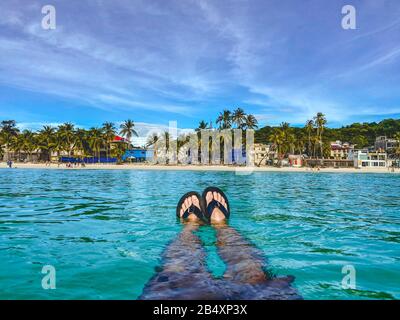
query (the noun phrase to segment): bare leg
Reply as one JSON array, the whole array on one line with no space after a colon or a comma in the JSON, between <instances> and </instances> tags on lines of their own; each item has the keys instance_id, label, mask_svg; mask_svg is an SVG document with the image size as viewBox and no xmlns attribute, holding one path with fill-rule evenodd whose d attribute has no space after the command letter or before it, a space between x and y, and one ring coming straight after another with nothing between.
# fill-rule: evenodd
<instances>
[{"instance_id":1,"label":"bare leg","mask_svg":"<svg viewBox=\"0 0 400 320\"><path fill-rule=\"evenodd\" d=\"M225 224L215 224L217 235L217 245L219 254L227 265L227 268L223 278L234 282L254 284L266 281L268 277L263 268L265 260L262 256L261 252L244 238L236 230Z\"/></svg>"},{"instance_id":2,"label":"bare leg","mask_svg":"<svg viewBox=\"0 0 400 320\"><path fill-rule=\"evenodd\" d=\"M242 236L239 232L227 225L224 215L220 209L215 207L210 219L211 223L215 228L217 233L217 246L219 254L226 264L227 268L223 278L223 283L226 291L230 299L301 299L296 290L290 285L294 278L290 277L271 278L264 270L266 260L260 250L259 250ZM219 201L228 210L228 205L224 198L221 194L208 192L206 195L206 205L213 199Z\"/></svg>"},{"instance_id":3,"label":"bare leg","mask_svg":"<svg viewBox=\"0 0 400 320\"><path fill-rule=\"evenodd\" d=\"M190 214L181 233L177 237L165 250L162 257L163 265L158 272L148 283L144 289L140 299L225 299L226 296L219 286L219 282L214 280L206 268L205 257L206 255L200 239L195 233L201 222L195 214ZM184 200L181 205L178 211L181 218L184 216L188 209L195 207L201 208L199 195L194 194L187 197L183 196Z\"/></svg>"},{"instance_id":4,"label":"bare leg","mask_svg":"<svg viewBox=\"0 0 400 320\"><path fill-rule=\"evenodd\" d=\"M271 278L264 270L266 260L258 249L241 236L239 232L227 225L221 224L215 224L217 235L217 243L218 251L221 257L226 262L227 268L224 277L223 275L225 291L230 294L230 299L255 299L259 300L266 299L280 300L295 299L301 299L301 297L291 285L295 277L275 277Z\"/></svg>"},{"instance_id":5,"label":"bare leg","mask_svg":"<svg viewBox=\"0 0 400 320\"><path fill-rule=\"evenodd\" d=\"M201 299L199 300L223 299L227 298L218 281L214 281L211 274L206 270L205 263L205 252L198 236L193 233L198 227L191 223L184 226L184 228L174 241L165 249L163 256L163 265L161 269L146 285L139 299L172 299Z\"/></svg>"}]
</instances>

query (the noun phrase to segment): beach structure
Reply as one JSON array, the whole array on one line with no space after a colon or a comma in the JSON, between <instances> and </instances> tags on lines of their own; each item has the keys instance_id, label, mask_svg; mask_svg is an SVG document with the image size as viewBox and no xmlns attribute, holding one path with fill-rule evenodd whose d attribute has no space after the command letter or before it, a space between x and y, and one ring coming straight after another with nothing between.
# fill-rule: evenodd
<instances>
[{"instance_id":1,"label":"beach structure","mask_svg":"<svg viewBox=\"0 0 400 320\"><path fill-rule=\"evenodd\" d=\"M347 142L342 143L342 142L338 140L330 143L331 149L330 155L330 159L337 160L346 160L349 158L349 154L354 150L354 145L351 144Z\"/></svg>"},{"instance_id":2,"label":"beach structure","mask_svg":"<svg viewBox=\"0 0 400 320\"><path fill-rule=\"evenodd\" d=\"M122 158L123 161L138 162L152 161L154 155L154 151L152 149L140 148L135 148L126 150Z\"/></svg>"},{"instance_id":3,"label":"beach structure","mask_svg":"<svg viewBox=\"0 0 400 320\"><path fill-rule=\"evenodd\" d=\"M387 167L387 153L385 152L375 151L371 152L367 150L357 150L351 155L353 159L355 168L366 168L370 167L374 168L378 167L382 168Z\"/></svg>"},{"instance_id":4,"label":"beach structure","mask_svg":"<svg viewBox=\"0 0 400 320\"><path fill-rule=\"evenodd\" d=\"M375 150L378 150L384 152L389 152L395 149L399 144L397 140L388 138L385 136L380 136L376 138L375 145Z\"/></svg>"},{"instance_id":5,"label":"beach structure","mask_svg":"<svg viewBox=\"0 0 400 320\"><path fill-rule=\"evenodd\" d=\"M350 168L354 167L354 161L349 159L304 159L304 165L308 167L318 167L337 168Z\"/></svg>"},{"instance_id":6,"label":"beach structure","mask_svg":"<svg viewBox=\"0 0 400 320\"><path fill-rule=\"evenodd\" d=\"M8 149L4 147L3 152L3 156L1 157L0 155L0 160L4 161L8 161L31 162L37 162L41 160L41 150L37 149L31 152L28 152L21 150L17 152L9 150Z\"/></svg>"},{"instance_id":7,"label":"beach structure","mask_svg":"<svg viewBox=\"0 0 400 320\"><path fill-rule=\"evenodd\" d=\"M254 158L255 164L260 165L267 165L269 158L269 157L271 154L271 145L259 143L255 143L254 146Z\"/></svg>"},{"instance_id":8,"label":"beach structure","mask_svg":"<svg viewBox=\"0 0 400 320\"><path fill-rule=\"evenodd\" d=\"M302 155L289 155L288 158L289 164L290 166L298 168L303 166L304 160L303 162L304 158Z\"/></svg>"}]
</instances>

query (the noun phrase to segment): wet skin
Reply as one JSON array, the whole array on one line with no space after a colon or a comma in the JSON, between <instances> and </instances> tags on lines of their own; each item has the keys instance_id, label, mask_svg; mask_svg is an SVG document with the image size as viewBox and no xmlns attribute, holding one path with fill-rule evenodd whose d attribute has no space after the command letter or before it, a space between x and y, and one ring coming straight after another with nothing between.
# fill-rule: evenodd
<instances>
[{"instance_id":1,"label":"wet skin","mask_svg":"<svg viewBox=\"0 0 400 320\"><path fill-rule=\"evenodd\" d=\"M199 237L194 232L203 224L193 213L186 220L182 231L177 237L165 250L163 254L163 265L146 285L139 299L195 299L202 300L225 299L302 299L290 284L293 280L293 277L271 278L264 272L265 260L260 251L250 243L234 229L227 225L225 215L216 207L211 216L210 222L216 230L217 238L217 252L226 264L226 270L222 278L214 278L206 268L206 253ZM180 212L180 216L193 204L200 208L199 199L195 196L191 196L184 201ZM207 204L214 199L218 201L227 209L227 205L222 195L216 192L207 192L205 200Z\"/></svg>"}]
</instances>

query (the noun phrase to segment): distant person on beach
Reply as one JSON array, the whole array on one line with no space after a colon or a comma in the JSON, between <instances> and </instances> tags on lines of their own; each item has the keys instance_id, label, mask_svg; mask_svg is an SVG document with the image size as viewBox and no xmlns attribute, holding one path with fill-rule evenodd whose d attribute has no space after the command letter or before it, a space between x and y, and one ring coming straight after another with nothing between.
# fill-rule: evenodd
<instances>
[{"instance_id":1,"label":"distant person on beach","mask_svg":"<svg viewBox=\"0 0 400 320\"><path fill-rule=\"evenodd\" d=\"M10 160L7 161L7 166L10 168L12 168L13 162Z\"/></svg>"},{"instance_id":2,"label":"distant person on beach","mask_svg":"<svg viewBox=\"0 0 400 320\"><path fill-rule=\"evenodd\" d=\"M228 226L227 221L231 213L228 199L221 189L214 187L204 189L202 196L196 192L188 192L180 199L176 211L177 216L184 224L183 230L177 237L165 250L162 257L163 264L146 285L139 299L150 299L173 300L178 299L197 300L210 300L221 299L225 300L238 299L272 299L276 300L289 299L303 299L291 285L295 277L290 276L284 277L274 277L265 271L265 260L259 250L242 236L238 231ZM206 255L205 250L196 232L203 224L210 224L215 228L217 237L216 245L220 256L226 264L226 271L222 277L216 278L207 270L205 261Z\"/></svg>"}]
</instances>

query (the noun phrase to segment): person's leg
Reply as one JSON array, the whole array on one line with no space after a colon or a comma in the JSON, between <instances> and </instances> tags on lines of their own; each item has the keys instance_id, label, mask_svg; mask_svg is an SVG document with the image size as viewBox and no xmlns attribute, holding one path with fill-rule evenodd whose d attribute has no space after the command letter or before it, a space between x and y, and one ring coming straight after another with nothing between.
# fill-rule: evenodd
<instances>
[{"instance_id":1,"label":"person's leg","mask_svg":"<svg viewBox=\"0 0 400 320\"><path fill-rule=\"evenodd\" d=\"M268 280L268 277L263 268L265 261L260 251L255 246L250 243L237 231L233 228L225 224L214 224L217 235L217 245L218 253L225 262L227 266L227 268L223 278L236 282L249 283L251 284L258 283Z\"/></svg>"},{"instance_id":2,"label":"person's leg","mask_svg":"<svg viewBox=\"0 0 400 320\"><path fill-rule=\"evenodd\" d=\"M213 279L211 274L206 269L205 256L205 252L200 239L195 233L201 223L199 219L194 213L187 216L186 222L182 231L171 244L167 246L162 256L163 265L153 277L146 285L139 299L226 299L225 294ZM193 196L191 196L182 203L182 208L178 210L180 217L193 205L201 209L200 203L200 199Z\"/></svg>"},{"instance_id":3,"label":"person's leg","mask_svg":"<svg viewBox=\"0 0 400 320\"><path fill-rule=\"evenodd\" d=\"M217 207L213 211L210 218L210 223L215 227L217 236L217 248L219 254L226 264L227 268L223 278L236 282L257 283L267 280L267 276L263 269L264 260L260 251L243 237L237 231L226 224L225 214ZM228 204L223 195L217 191L212 192L207 192L205 195L206 206L213 200L220 202L223 207L228 211Z\"/></svg>"},{"instance_id":4,"label":"person's leg","mask_svg":"<svg viewBox=\"0 0 400 320\"><path fill-rule=\"evenodd\" d=\"M228 200L224 194L217 191L218 192L207 192L203 195L207 206L214 200L220 203L224 209L214 208L210 216L210 223L215 227L217 235L217 248L219 254L226 264L227 268L223 276L223 284L225 292L230 295L229 299L300 299L301 297L294 288L290 285L294 279L293 277L275 277L271 278L264 270L266 260L261 251L248 241L235 229L227 225L226 215L223 211L229 211L229 207Z\"/></svg>"}]
</instances>

